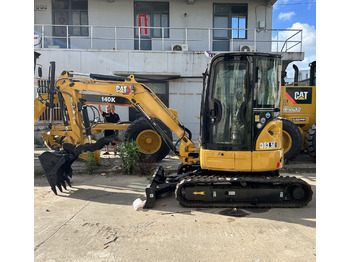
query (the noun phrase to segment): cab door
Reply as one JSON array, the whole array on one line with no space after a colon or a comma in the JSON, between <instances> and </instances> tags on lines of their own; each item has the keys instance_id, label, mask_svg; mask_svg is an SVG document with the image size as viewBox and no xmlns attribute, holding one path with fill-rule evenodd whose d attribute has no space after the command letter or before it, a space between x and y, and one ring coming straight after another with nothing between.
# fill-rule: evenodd
<instances>
[{"instance_id":1,"label":"cab door","mask_svg":"<svg viewBox=\"0 0 350 262\"><path fill-rule=\"evenodd\" d=\"M233 170L237 169L249 171L251 168L251 149L252 141L251 130L252 124L251 103L251 99L248 74L249 68L249 64L247 60L240 56L235 56L230 59L223 57L217 59L213 62L209 82L210 90L206 90L207 94L207 98L206 105L202 106L202 117L205 119L202 124L203 132L203 141L201 153L201 162L202 168L220 170Z\"/></svg>"}]
</instances>

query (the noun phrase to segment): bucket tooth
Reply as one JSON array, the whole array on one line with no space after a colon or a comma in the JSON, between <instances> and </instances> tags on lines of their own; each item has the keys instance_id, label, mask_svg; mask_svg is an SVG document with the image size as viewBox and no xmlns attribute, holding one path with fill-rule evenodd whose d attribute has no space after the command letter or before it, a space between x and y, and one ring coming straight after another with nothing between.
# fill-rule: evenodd
<instances>
[{"instance_id":1,"label":"bucket tooth","mask_svg":"<svg viewBox=\"0 0 350 262\"><path fill-rule=\"evenodd\" d=\"M62 188L60 184L55 185L57 186L60 191L61 192L62 192Z\"/></svg>"},{"instance_id":2,"label":"bucket tooth","mask_svg":"<svg viewBox=\"0 0 350 262\"><path fill-rule=\"evenodd\" d=\"M71 186L72 188L71 183L68 177L66 177L65 180L70 188ZM72 176L71 174L70 177Z\"/></svg>"},{"instance_id":3,"label":"bucket tooth","mask_svg":"<svg viewBox=\"0 0 350 262\"><path fill-rule=\"evenodd\" d=\"M64 189L67 190L67 188L65 182L66 181L62 181L62 183L61 183Z\"/></svg>"},{"instance_id":4,"label":"bucket tooth","mask_svg":"<svg viewBox=\"0 0 350 262\"><path fill-rule=\"evenodd\" d=\"M51 185L51 189L55 194L56 195L57 195L57 191L55 187L56 186L49 184Z\"/></svg>"}]
</instances>

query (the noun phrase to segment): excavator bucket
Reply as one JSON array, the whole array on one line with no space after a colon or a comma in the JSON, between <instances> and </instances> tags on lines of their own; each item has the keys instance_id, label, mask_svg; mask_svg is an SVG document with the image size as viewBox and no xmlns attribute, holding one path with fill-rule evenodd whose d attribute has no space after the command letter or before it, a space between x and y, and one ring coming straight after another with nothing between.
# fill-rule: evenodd
<instances>
[{"instance_id":1,"label":"excavator bucket","mask_svg":"<svg viewBox=\"0 0 350 262\"><path fill-rule=\"evenodd\" d=\"M62 187L67 191L66 183L70 186L72 186L68 177L72 177L72 170L71 165L73 161L69 160L69 155L58 151L47 152L45 152L39 156L39 160L45 173L47 179L50 185L53 192L57 195L56 185L62 193Z\"/></svg>"},{"instance_id":2,"label":"excavator bucket","mask_svg":"<svg viewBox=\"0 0 350 262\"><path fill-rule=\"evenodd\" d=\"M62 193L62 186L66 191L67 189L66 185L71 186L70 178L72 177L72 170L71 166L74 161L78 158L80 153L89 151L92 152L102 149L104 145L108 144L117 139L117 136L113 135L114 136L104 137L92 144L87 143L87 144L75 146L70 143L62 143L62 149L53 150L42 153L39 157L39 160L44 172L53 192L57 195L56 185Z\"/></svg>"}]
</instances>

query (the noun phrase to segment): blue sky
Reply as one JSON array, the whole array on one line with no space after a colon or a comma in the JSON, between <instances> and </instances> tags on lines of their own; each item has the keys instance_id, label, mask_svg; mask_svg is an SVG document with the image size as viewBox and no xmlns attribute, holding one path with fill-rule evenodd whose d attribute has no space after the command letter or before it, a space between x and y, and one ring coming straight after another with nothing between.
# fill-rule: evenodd
<instances>
[{"instance_id":1,"label":"blue sky","mask_svg":"<svg viewBox=\"0 0 350 262\"><path fill-rule=\"evenodd\" d=\"M287 70L287 77L289 78L293 77L293 73L292 64L294 63L301 69L308 69L308 64L316 59L316 0L278 0L273 7L273 18L272 27L275 29L303 29L303 41L302 50L305 54L304 61L300 62L294 62L290 64Z\"/></svg>"},{"instance_id":2,"label":"blue sky","mask_svg":"<svg viewBox=\"0 0 350 262\"><path fill-rule=\"evenodd\" d=\"M286 28L291 27L294 23L298 22L303 24L307 24L316 28L316 0L279 0L274 4L273 15L273 28L279 29L280 28Z\"/></svg>"}]
</instances>

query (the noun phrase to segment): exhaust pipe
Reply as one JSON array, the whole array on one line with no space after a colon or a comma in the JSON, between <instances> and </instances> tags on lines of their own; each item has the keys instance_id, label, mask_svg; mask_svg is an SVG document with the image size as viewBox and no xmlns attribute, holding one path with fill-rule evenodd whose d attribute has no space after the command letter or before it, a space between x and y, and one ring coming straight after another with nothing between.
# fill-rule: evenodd
<instances>
[{"instance_id":1,"label":"exhaust pipe","mask_svg":"<svg viewBox=\"0 0 350 262\"><path fill-rule=\"evenodd\" d=\"M293 68L295 72L294 73L294 82L293 84L294 86L298 86L298 82L297 84L298 80L299 70L297 66L294 64L293 63Z\"/></svg>"},{"instance_id":2,"label":"exhaust pipe","mask_svg":"<svg viewBox=\"0 0 350 262\"><path fill-rule=\"evenodd\" d=\"M309 64L310 70L310 86L316 86L316 61L313 61L313 62Z\"/></svg>"}]
</instances>

